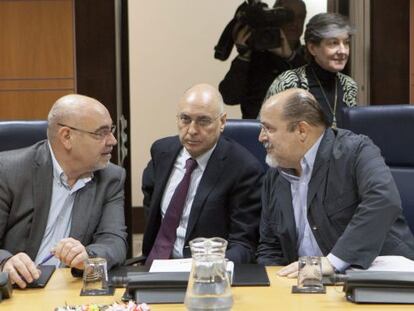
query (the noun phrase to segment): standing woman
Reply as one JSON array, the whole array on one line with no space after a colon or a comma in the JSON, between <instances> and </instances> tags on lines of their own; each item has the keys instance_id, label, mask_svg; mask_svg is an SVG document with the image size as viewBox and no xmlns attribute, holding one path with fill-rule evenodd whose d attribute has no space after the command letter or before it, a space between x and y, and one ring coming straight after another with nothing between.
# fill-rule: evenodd
<instances>
[{"instance_id":1,"label":"standing woman","mask_svg":"<svg viewBox=\"0 0 414 311\"><path fill-rule=\"evenodd\" d=\"M349 44L352 31L348 21L342 16L338 14L328 13L320 13L311 18L306 27L305 36L306 51L308 60L308 64L299 68L286 71L281 74L274 80L267 93L266 99L270 96L290 88L302 88L311 92L320 104L329 123L334 128L341 127L342 123L341 113L341 109L347 106L351 107L356 105L357 86L355 81L347 75L341 73L347 63L349 56Z\"/></svg>"}]
</instances>

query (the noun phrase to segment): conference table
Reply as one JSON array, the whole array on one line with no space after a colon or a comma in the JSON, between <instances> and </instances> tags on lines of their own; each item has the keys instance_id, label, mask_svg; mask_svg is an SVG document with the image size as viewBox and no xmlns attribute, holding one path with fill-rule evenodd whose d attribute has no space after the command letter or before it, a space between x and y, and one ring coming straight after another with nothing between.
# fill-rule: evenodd
<instances>
[{"instance_id":1,"label":"conference table","mask_svg":"<svg viewBox=\"0 0 414 311\"><path fill-rule=\"evenodd\" d=\"M281 267L265 267L272 286L264 287L231 287L234 300L233 310L237 311L268 310L350 310L414 310L413 305L382 304L355 304L347 301L342 290L342 286L328 286L326 294L291 294L291 287L295 284L296 280L279 277L275 274ZM51 311L59 306L89 304L93 303L108 304L119 301L124 291L124 288L117 288L113 296L79 296L83 281L72 277L69 269L57 269L45 288L39 289L13 290L13 298L0 301L0 310L15 311L27 310L32 311ZM161 310L185 310L185 306L181 304L150 304L152 311Z\"/></svg>"}]
</instances>

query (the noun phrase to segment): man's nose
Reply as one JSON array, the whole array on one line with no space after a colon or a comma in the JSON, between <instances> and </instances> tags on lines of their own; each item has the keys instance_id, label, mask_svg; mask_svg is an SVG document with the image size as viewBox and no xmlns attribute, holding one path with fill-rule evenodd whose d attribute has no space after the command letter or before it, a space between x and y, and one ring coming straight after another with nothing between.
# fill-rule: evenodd
<instances>
[{"instance_id":1,"label":"man's nose","mask_svg":"<svg viewBox=\"0 0 414 311\"><path fill-rule=\"evenodd\" d=\"M110 133L110 135L109 135L107 140L107 144L110 145L114 146L117 145L117 139L115 137L114 133Z\"/></svg>"},{"instance_id":2,"label":"man's nose","mask_svg":"<svg viewBox=\"0 0 414 311\"><path fill-rule=\"evenodd\" d=\"M191 122L188 126L188 133L191 135L193 135L197 133L198 131L197 125L196 125L195 121L191 121Z\"/></svg>"},{"instance_id":3,"label":"man's nose","mask_svg":"<svg viewBox=\"0 0 414 311\"><path fill-rule=\"evenodd\" d=\"M261 129L258 137L259 142L263 143L267 138L266 135L265 131L262 127Z\"/></svg>"}]
</instances>

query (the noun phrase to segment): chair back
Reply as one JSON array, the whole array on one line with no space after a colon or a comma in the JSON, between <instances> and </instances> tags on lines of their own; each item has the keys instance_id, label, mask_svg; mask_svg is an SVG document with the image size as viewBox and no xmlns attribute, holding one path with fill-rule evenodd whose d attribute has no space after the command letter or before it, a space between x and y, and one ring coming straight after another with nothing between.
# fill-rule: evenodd
<instances>
[{"instance_id":1,"label":"chair back","mask_svg":"<svg viewBox=\"0 0 414 311\"><path fill-rule=\"evenodd\" d=\"M263 166L266 171L268 167L265 161L266 155L266 151L264 147L258 140L259 135L261 130L261 125L259 121L255 119L228 119L224 128L223 135L232 139L236 141L244 147L254 155L259 161Z\"/></svg>"},{"instance_id":2,"label":"chair back","mask_svg":"<svg viewBox=\"0 0 414 311\"><path fill-rule=\"evenodd\" d=\"M0 121L0 151L4 151L8 150L17 149L29 146L41 140L46 139L47 135L46 133L47 129L47 121L43 120L32 120L28 121Z\"/></svg>"},{"instance_id":3,"label":"chair back","mask_svg":"<svg viewBox=\"0 0 414 311\"><path fill-rule=\"evenodd\" d=\"M373 106L346 108L343 112L343 127L349 129L355 133L367 135L379 147L387 165L389 166L401 196L403 212L412 232L414 233L414 105L385 105L383 106Z\"/></svg>"}]
</instances>

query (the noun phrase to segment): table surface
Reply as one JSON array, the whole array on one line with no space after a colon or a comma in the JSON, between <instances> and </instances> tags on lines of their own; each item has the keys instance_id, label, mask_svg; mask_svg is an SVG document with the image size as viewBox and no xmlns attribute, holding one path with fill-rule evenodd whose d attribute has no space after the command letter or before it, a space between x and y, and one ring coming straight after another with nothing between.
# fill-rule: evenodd
<instances>
[{"instance_id":1,"label":"table surface","mask_svg":"<svg viewBox=\"0 0 414 311\"><path fill-rule=\"evenodd\" d=\"M232 287L232 292L234 300L233 310L243 310L247 311L256 310L304 310L382 310L413 310L413 305L372 305L356 304L346 301L342 290L342 286L328 286L326 294L291 294L291 288L297 281L276 276L276 271L281 267L266 267L271 284L269 287ZM108 304L119 301L124 291L123 287L117 289L114 296L101 296L87 297L79 295L83 280L72 277L69 269L57 269L46 287L41 289L14 290L12 298L4 300L0 303L0 310L14 311L29 310L53 311L55 307L68 305L74 305L94 303ZM185 310L185 306L181 304L150 305L151 310Z\"/></svg>"}]
</instances>

